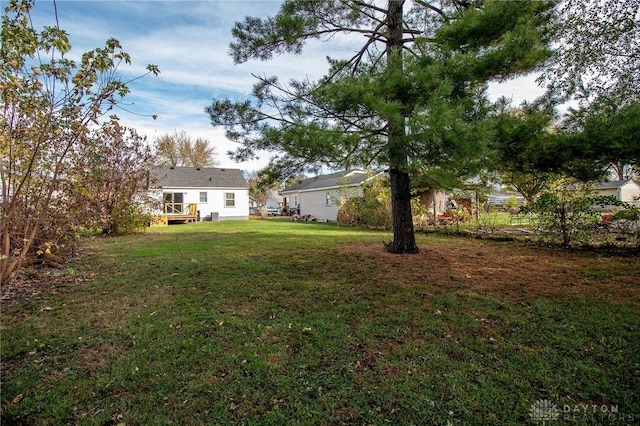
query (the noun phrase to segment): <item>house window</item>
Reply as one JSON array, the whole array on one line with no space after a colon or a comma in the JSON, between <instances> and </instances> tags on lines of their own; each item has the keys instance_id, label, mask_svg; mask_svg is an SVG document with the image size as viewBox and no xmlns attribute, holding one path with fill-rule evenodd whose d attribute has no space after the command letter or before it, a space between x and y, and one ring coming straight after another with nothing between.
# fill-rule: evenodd
<instances>
[{"instance_id":1,"label":"house window","mask_svg":"<svg viewBox=\"0 0 640 426\"><path fill-rule=\"evenodd\" d=\"M207 203L207 192L200 192L199 195L199 202L202 203Z\"/></svg>"},{"instance_id":2,"label":"house window","mask_svg":"<svg viewBox=\"0 0 640 426\"><path fill-rule=\"evenodd\" d=\"M225 207L235 207L235 193L225 193Z\"/></svg>"},{"instance_id":3,"label":"house window","mask_svg":"<svg viewBox=\"0 0 640 426\"><path fill-rule=\"evenodd\" d=\"M293 206L294 207L298 207L298 195L294 195Z\"/></svg>"},{"instance_id":4,"label":"house window","mask_svg":"<svg viewBox=\"0 0 640 426\"><path fill-rule=\"evenodd\" d=\"M333 199L331 193L327 191L326 194L326 206L332 206L333 204Z\"/></svg>"}]
</instances>

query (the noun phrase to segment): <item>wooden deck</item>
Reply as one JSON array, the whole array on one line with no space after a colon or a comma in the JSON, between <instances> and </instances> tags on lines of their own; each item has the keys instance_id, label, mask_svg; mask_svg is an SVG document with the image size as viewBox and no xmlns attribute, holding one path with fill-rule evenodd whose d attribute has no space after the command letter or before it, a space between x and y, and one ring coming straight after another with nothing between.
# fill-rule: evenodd
<instances>
[{"instance_id":1,"label":"wooden deck","mask_svg":"<svg viewBox=\"0 0 640 426\"><path fill-rule=\"evenodd\" d=\"M165 226L171 224L179 224L194 223L198 221L197 212L197 204L193 203L165 203L164 208L164 213L160 215L155 215L150 226Z\"/></svg>"}]
</instances>

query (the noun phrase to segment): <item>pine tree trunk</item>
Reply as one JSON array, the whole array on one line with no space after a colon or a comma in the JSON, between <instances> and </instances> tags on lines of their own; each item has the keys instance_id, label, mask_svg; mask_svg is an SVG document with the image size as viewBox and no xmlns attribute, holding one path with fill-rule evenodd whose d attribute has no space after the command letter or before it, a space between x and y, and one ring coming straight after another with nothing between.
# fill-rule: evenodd
<instances>
[{"instance_id":1,"label":"pine tree trunk","mask_svg":"<svg viewBox=\"0 0 640 426\"><path fill-rule=\"evenodd\" d=\"M407 254L418 253L419 249L416 245L411 208L410 180L409 175L406 171L395 169L390 169L390 176L392 202L393 230L394 238L392 242L387 245L387 250L392 253L401 254Z\"/></svg>"}]
</instances>

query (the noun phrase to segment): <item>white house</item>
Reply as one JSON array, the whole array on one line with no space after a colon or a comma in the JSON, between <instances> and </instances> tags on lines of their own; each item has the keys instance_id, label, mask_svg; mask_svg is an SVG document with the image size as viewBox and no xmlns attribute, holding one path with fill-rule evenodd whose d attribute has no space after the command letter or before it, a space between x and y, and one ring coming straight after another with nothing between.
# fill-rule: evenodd
<instances>
[{"instance_id":1,"label":"white house","mask_svg":"<svg viewBox=\"0 0 640 426\"><path fill-rule=\"evenodd\" d=\"M221 220L248 219L249 211L249 186L241 170L237 169L184 167L158 167L150 171L150 190L158 197L162 198L163 210L159 214L158 223L184 222L191 222L205 220Z\"/></svg>"},{"instance_id":2,"label":"white house","mask_svg":"<svg viewBox=\"0 0 640 426\"><path fill-rule=\"evenodd\" d=\"M336 221L338 210L342 201L348 198L362 195L362 184L375 177L362 170L349 170L340 172L308 178L287 187L282 191L286 206L293 212L297 212L302 215L311 215L319 219L331 221Z\"/></svg>"}]
</instances>

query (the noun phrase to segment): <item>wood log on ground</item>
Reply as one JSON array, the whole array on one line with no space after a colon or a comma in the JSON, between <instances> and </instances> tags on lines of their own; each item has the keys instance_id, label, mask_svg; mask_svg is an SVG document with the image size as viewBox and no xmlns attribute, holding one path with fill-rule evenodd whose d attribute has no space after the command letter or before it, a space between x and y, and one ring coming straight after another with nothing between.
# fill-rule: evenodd
<instances>
[{"instance_id":1,"label":"wood log on ground","mask_svg":"<svg viewBox=\"0 0 640 426\"><path fill-rule=\"evenodd\" d=\"M59 269L65 268L64 264L66 259L51 253L44 253L44 254L33 257L26 259L23 265L25 267L31 266L39 264L45 264L52 267Z\"/></svg>"}]
</instances>

